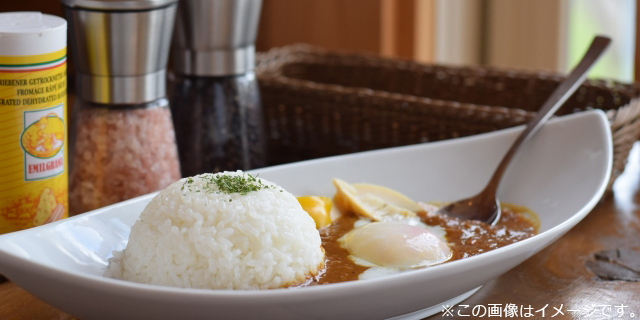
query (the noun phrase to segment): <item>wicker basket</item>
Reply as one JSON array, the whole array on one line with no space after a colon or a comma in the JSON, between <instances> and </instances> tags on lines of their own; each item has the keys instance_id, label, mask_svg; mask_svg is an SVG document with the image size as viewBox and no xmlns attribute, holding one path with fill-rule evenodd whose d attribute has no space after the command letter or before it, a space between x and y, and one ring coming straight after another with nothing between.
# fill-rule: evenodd
<instances>
[{"instance_id":1,"label":"wicker basket","mask_svg":"<svg viewBox=\"0 0 640 320\"><path fill-rule=\"evenodd\" d=\"M258 55L256 71L260 84L268 131L271 164L282 163L327 156L460 137L497 130L525 123L534 117L536 111L563 79L562 75L546 72L526 72L488 68L433 65L370 56L331 52L307 45L296 45L275 49ZM611 123L614 143L614 168L609 188L615 179L623 170L631 147L640 135L640 99L640 86L590 79L582 85L556 114L560 115L595 108L605 110Z\"/></svg>"}]
</instances>

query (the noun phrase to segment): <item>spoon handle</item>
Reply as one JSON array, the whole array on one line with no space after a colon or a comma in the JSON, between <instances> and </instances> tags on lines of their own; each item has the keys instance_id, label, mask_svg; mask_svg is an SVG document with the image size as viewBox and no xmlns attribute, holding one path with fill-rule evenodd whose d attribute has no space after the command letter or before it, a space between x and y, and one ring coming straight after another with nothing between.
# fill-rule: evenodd
<instances>
[{"instance_id":1,"label":"spoon handle","mask_svg":"<svg viewBox=\"0 0 640 320\"><path fill-rule=\"evenodd\" d=\"M611 41L608 37L596 36L592 42L587 52L577 66L573 69L569 75L555 90L540 109L535 118L528 123L525 129L515 141L499 164L491 179L485 188L485 191L493 190L493 194L494 198L499 183L511 159L521 144L536 133L539 129L577 89L583 82L589 70L605 50Z\"/></svg>"}]
</instances>

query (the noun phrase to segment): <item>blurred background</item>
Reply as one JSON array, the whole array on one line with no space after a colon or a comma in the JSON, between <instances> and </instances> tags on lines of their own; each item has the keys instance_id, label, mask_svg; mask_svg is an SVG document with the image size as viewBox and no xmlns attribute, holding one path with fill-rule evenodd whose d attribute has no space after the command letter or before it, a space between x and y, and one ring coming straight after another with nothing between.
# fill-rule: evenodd
<instances>
[{"instance_id":1,"label":"blurred background","mask_svg":"<svg viewBox=\"0 0 640 320\"><path fill-rule=\"evenodd\" d=\"M484 65L531 69L542 69L566 72L577 62L595 34L604 34L614 39L613 46L592 72L592 76L611 78L622 81L633 81L636 28L636 0L375 0L309 0L305 1L285 0L265 0L257 48L262 50L295 42L305 42L338 49L365 50L384 55L445 64Z\"/></svg>"},{"instance_id":2,"label":"blurred background","mask_svg":"<svg viewBox=\"0 0 640 320\"><path fill-rule=\"evenodd\" d=\"M264 0L256 49L260 51L289 44L302 42L334 49L371 52L385 56L416 60L421 62L460 65L483 65L524 69L543 69L565 73L577 62L595 34L604 34L614 39L613 45L591 73L591 77L608 78L629 83L637 78L636 49L637 0L372 0ZM1 1L0 11L39 11L62 16L60 1L22 0L18 1Z\"/></svg>"}]
</instances>

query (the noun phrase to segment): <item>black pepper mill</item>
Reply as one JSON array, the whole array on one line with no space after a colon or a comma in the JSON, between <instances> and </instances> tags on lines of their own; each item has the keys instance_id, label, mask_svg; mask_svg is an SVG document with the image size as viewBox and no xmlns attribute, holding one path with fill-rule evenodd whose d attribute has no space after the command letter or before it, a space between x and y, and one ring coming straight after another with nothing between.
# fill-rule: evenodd
<instances>
[{"instance_id":1,"label":"black pepper mill","mask_svg":"<svg viewBox=\"0 0 640 320\"><path fill-rule=\"evenodd\" d=\"M182 174L186 176L218 171L257 168L265 165L265 150L259 89L254 75L255 57L255 42L261 4L261 0L180 0L172 49L174 78L170 103L175 127Z\"/></svg>"}]
</instances>

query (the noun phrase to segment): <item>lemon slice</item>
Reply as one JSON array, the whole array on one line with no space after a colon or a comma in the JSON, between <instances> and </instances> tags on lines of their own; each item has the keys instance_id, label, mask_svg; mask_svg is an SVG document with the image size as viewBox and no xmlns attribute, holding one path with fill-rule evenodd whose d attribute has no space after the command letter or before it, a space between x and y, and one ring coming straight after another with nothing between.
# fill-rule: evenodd
<instances>
[{"instance_id":1,"label":"lemon slice","mask_svg":"<svg viewBox=\"0 0 640 320\"><path fill-rule=\"evenodd\" d=\"M302 207L314 220L316 224L316 228L319 229L326 226L330 224L331 222L330 214L332 206L332 201L329 197L309 196L296 197L298 201Z\"/></svg>"},{"instance_id":2,"label":"lemon slice","mask_svg":"<svg viewBox=\"0 0 640 320\"><path fill-rule=\"evenodd\" d=\"M404 195L394 190L381 186L370 184L351 184L339 179L333 179L333 183L337 190L334 200L335 204L344 210L353 212L358 215L375 221L392 220L398 217L415 217L417 212L423 210L418 204Z\"/></svg>"}]
</instances>

